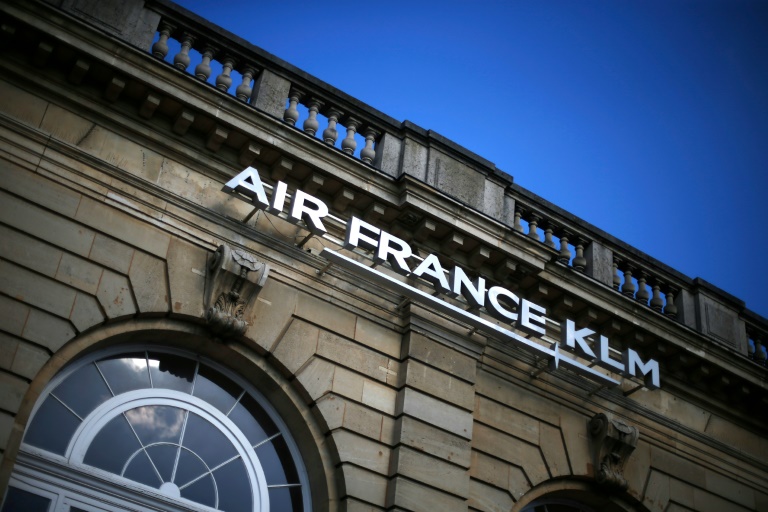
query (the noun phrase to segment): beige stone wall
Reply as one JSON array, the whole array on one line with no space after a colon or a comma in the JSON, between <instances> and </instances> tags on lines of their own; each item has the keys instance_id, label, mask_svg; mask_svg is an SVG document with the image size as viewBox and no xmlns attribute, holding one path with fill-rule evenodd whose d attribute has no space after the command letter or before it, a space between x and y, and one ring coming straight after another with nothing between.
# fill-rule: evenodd
<instances>
[{"instance_id":1,"label":"beige stone wall","mask_svg":"<svg viewBox=\"0 0 768 512\"><path fill-rule=\"evenodd\" d=\"M594 471L587 421L597 412L608 411L641 429L640 443L625 467L629 491L604 503L625 510L768 510L766 438L736 424L728 411L710 410L664 390L639 393L622 400L593 395L553 374L530 378L531 366L479 335L468 337L464 327L415 306L397 312L395 298L342 273L317 278L314 268L291 243L298 228L273 217L257 216L254 228L272 239L251 237L239 224L251 209L220 191L221 181L201 171L212 156L188 146L166 151L151 139L160 137L151 124L133 131L78 108L65 98L48 101L10 81L0 81L0 404L0 445L3 461L0 485L4 486L34 400L56 370L78 354L117 334L141 328L158 329L181 325L201 337L206 259L221 242L246 248L271 265L271 277L247 315L250 326L243 339L217 348L212 341L195 345L221 359L237 355L237 370L248 375L249 364L260 365L263 384L284 390L272 396L294 404L295 420L311 426L310 473L325 490L329 510L398 510L516 510L548 491L580 493L592 490Z\"/></svg>"}]
</instances>

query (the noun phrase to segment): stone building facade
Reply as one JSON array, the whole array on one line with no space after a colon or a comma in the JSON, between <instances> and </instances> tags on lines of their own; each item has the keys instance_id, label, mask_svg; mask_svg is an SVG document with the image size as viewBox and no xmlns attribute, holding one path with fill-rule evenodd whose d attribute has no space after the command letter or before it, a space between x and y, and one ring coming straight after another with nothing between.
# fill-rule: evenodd
<instances>
[{"instance_id":1,"label":"stone building facade","mask_svg":"<svg viewBox=\"0 0 768 512\"><path fill-rule=\"evenodd\" d=\"M0 405L0 485L6 510L524 511L768 511L768 402L764 346L768 323L738 300L700 279L691 279L524 189L491 163L437 134L407 122L401 123L168 1L4 0L0 2Z\"/></svg>"}]
</instances>

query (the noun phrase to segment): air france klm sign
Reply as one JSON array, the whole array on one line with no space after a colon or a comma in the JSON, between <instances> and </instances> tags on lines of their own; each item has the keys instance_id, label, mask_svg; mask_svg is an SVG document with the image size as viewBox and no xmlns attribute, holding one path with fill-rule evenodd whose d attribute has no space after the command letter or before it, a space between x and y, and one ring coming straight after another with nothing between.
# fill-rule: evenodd
<instances>
[{"instance_id":1,"label":"air france klm sign","mask_svg":"<svg viewBox=\"0 0 768 512\"><path fill-rule=\"evenodd\" d=\"M606 386L616 386L619 382L595 368L596 365L622 375L642 378L649 389L659 388L659 364L654 360L643 361L635 350L628 348L623 351L621 361L611 358L608 339L587 328L577 329L572 319L561 323L561 340L547 346L529 338L540 338L546 334L546 308L520 297L502 286L488 286L484 277L470 278L460 266L444 269L436 254L430 254L417 263L409 243L354 216L347 223L344 248L350 250L360 248L372 251L375 263L388 262L392 269L400 275L422 279L430 283L436 291L451 297L463 297L471 308L466 310L361 263L336 251L324 248L320 255L333 263L365 277L410 299L431 307L524 350L549 360L550 371L564 367ZM286 210L288 221L295 223L302 221L311 233L321 236L327 233L322 220L329 216L329 209L323 201L299 189L289 196L287 184L283 182L276 183L269 198L256 169L249 167L227 183L222 189L251 203L258 208L277 216ZM472 312L482 307L501 324L490 321ZM587 365L561 352L561 348L593 362ZM507 325L525 333L527 337L510 330Z\"/></svg>"}]
</instances>

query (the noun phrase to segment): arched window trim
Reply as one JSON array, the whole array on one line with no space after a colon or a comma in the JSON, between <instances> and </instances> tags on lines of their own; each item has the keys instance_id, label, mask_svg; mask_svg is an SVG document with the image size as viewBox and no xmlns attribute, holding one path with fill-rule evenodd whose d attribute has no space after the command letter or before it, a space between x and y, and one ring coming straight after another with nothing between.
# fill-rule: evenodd
<instances>
[{"instance_id":1,"label":"arched window trim","mask_svg":"<svg viewBox=\"0 0 768 512\"><path fill-rule=\"evenodd\" d=\"M18 460L21 475L49 473L52 467L60 467L59 471L54 472L64 476L63 466L72 464L85 476L90 474L112 484L131 488L146 493L146 489L141 485L94 468L82 464L85 451L93 438L101 427L118 413L109 414L116 406L122 410L149 404L161 405L157 398L170 401L167 405L179 406L171 401L177 400L193 408L192 412L201 413L206 420L214 419L221 425L229 424L229 428L221 429L224 434L237 441L236 446L242 446L248 456L255 456L254 450L230 420L210 404L194 396L172 390L152 388L122 393L119 397L127 397L118 405L113 401L114 407L108 405L114 398L99 406L89 414L89 420L80 425L71 440L65 457L22 442ZM307 512L312 512L312 507L308 474L297 445L281 416L267 399L249 382L232 371L211 359L182 349L150 344L130 344L117 346L94 352L68 365L50 381L38 398L30 415L31 423L44 401L54 389L81 368L96 361L114 356L136 352L166 353L183 357L208 366L234 382L252 396L267 413L282 434L294 461L302 489L303 508ZM182 499L183 506L198 510L214 510L202 505ZM175 504L169 503L157 510L171 510L176 508ZM265 478L260 468L254 472L261 472L261 478ZM268 488L264 479L264 492ZM262 502L268 502L268 494ZM131 407L123 407L132 402ZM161 499L166 498L158 494Z\"/></svg>"}]
</instances>

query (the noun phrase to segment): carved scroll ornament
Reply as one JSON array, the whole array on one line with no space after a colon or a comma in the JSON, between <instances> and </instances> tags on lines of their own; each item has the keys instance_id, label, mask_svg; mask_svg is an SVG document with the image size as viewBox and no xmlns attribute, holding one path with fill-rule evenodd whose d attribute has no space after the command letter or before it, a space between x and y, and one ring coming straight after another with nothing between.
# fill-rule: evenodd
<instances>
[{"instance_id":1,"label":"carved scroll ornament","mask_svg":"<svg viewBox=\"0 0 768 512\"><path fill-rule=\"evenodd\" d=\"M605 413L597 413L589 422L589 432L593 442L593 455L595 478L599 485L615 490L626 490L628 485L623 473L625 463L635 449L639 436L638 429L619 420L609 418Z\"/></svg>"},{"instance_id":2,"label":"carved scroll ornament","mask_svg":"<svg viewBox=\"0 0 768 512\"><path fill-rule=\"evenodd\" d=\"M269 270L268 265L258 261L253 255L242 250L221 245L210 259L206 276L206 321L211 331L220 338L226 338L244 334L248 326L247 322L243 319L247 309L265 284Z\"/></svg>"}]
</instances>

